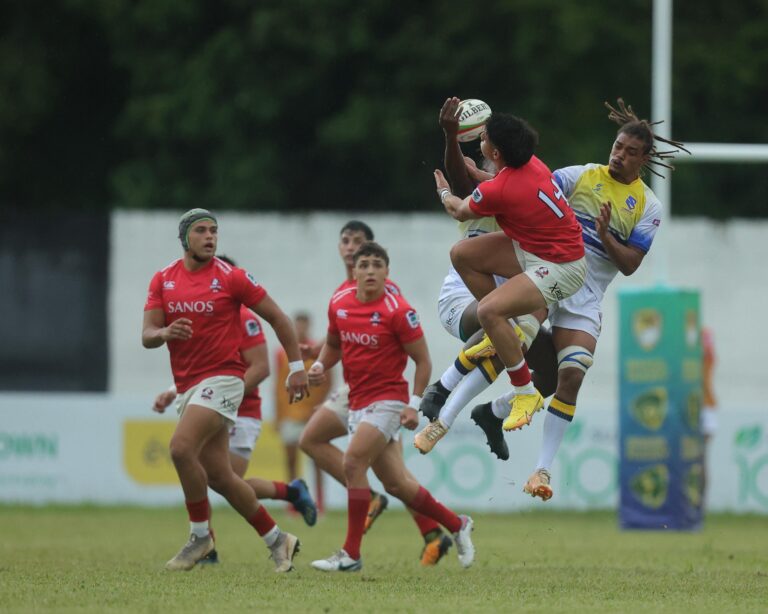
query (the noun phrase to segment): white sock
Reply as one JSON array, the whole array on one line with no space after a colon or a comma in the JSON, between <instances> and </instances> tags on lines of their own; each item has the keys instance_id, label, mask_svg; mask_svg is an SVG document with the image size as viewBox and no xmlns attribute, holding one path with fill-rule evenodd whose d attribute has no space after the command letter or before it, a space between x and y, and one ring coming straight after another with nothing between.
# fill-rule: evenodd
<instances>
[{"instance_id":1,"label":"white sock","mask_svg":"<svg viewBox=\"0 0 768 614\"><path fill-rule=\"evenodd\" d=\"M491 408L494 416L502 420L508 418L510 411L510 403L515 395L515 391L512 390L492 401Z\"/></svg>"},{"instance_id":2,"label":"white sock","mask_svg":"<svg viewBox=\"0 0 768 614\"><path fill-rule=\"evenodd\" d=\"M439 416L440 419L446 427L450 428L457 417L465 407L472 399L485 390L492 384L487 381L481 369L475 369L467 375L441 410Z\"/></svg>"},{"instance_id":3,"label":"white sock","mask_svg":"<svg viewBox=\"0 0 768 614\"><path fill-rule=\"evenodd\" d=\"M190 533L194 534L198 537L202 538L207 536L210 532L209 525L209 521L204 521L200 522L190 522Z\"/></svg>"},{"instance_id":4,"label":"white sock","mask_svg":"<svg viewBox=\"0 0 768 614\"><path fill-rule=\"evenodd\" d=\"M268 532L262 536L262 538L268 547L272 547L280 536L281 532L278 526L276 525Z\"/></svg>"},{"instance_id":5,"label":"white sock","mask_svg":"<svg viewBox=\"0 0 768 614\"><path fill-rule=\"evenodd\" d=\"M465 376L452 364L444 373L439 380L445 388L450 391L454 390Z\"/></svg>"},{"instance_id":6,"label":"white sock","mask_svg":"<svg viewBox=\"0 0 768 614\"><path fill-rule=\"evenodd\" d=\"M571 422L548 411L545 418L543 429L543 439L537 469L544 469L549 470L551 466L562 441L563 437Z\"/></svg>"}]
</instances>

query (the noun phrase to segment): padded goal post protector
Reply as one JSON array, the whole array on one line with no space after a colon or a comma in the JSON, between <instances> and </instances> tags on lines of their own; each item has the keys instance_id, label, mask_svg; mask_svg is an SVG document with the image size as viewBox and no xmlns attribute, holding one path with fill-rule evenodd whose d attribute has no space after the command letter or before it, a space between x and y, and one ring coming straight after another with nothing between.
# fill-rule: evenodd
<instances>
[{"instance_id":1,"label":"padded goal post protector","mask_svg":"<svg viewBox=\"0 0 768 614\"><path fill-rule=\"evenodd\" d=\"M698 291L660 287L640 290L624 290L619 293L620 312L619 391L619 483L620 488L619 517L620 526L625 529L692 530L700 528L703 515L704 446L700 428L702 355Z\"/></svg>"}]
</instances>

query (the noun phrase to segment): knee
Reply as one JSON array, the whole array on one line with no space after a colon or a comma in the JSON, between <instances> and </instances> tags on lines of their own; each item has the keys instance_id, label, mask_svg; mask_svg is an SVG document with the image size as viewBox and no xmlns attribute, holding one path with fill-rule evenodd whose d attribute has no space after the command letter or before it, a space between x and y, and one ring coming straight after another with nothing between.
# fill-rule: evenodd
<instances>
[{"instance_id":1,"label":"knee","mask_svg":"<svg viewBox=\"0 0 768 614\"><path fill-rule=\"evenodd\" d=\"M172 460L175 465L182 463L188 462L194 458L195 454L194 446L187 440L179 438L172 438L169 447L170 455Z\"/></svg>"},{"instance_id":2,"label":"knee","mask_svg":"<svg viewBox=\"0 0 768 614\"><path fill-rule=\"evenodd\" d=\"M483 298L478 305L477 310L477 316L482 328L487 330L488 327L492 327L494 323L498 320L500 316L493 302Z\"/></svg>"},{"instance_id":3,"label":"knee","mask_svg":"<svg viewBox=\"0 0 768 614\"><path fill-rule=\"evenodd\" d=\"M450 255L451 261L454 267L458 269L465 263L466 251L463 240L451 246Z\"/></svg>"},{"instance_id":4,"label":"knee","mask_svg":"<svg viewBox=\"0 0 768 614\"><path fill-rule=\"evenodd\" d=\"M307 432L307 428L301 433L298 444L300 449L305 453L311 457L313 456L312 452L315 443L311 436L312 435Z\"/></svg>"},{"instance_id":5,"label":"knee","mask_svg":"<svg viewBox=\"0 0 768 614\"><path fill-rule=\"evenodd\" d=\"M363 461L359 458L345 454L343 460L343 469L345 477L348 482L357 478L362 473L363 475L367 471L367 467Z\"/></svg>"},{"instance_id":6,"label":"knee","mask_svg":"<svg viewBox=\"0 0 768 614\"><path fill-rule=\"evenodd\" d=\"M397 482L388 482L382 484L386 492L392 496L401 500L403 500L404 492L403 485Z\"/></svg>"}]
</instances>

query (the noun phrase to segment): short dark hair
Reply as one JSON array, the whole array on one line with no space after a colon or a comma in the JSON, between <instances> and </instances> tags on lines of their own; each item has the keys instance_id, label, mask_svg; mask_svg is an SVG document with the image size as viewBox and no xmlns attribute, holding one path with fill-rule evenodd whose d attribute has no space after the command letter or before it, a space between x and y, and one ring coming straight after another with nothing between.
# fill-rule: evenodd
<instances>
[{"instance_id":1,"label":"short dark hair","mask_svg":"<svg viewBox=\"0 0 768 614\"><path fill-rule=\"evenodd\" d=\"M362 244L354 254L353 259L354 264L356 265L359 258L366 256L371 256L378 257L384 260L385 264L389 267L389 257L386 250L379 244L373 241L367 241Z\"/></svg>"},{"instance_id":2,"label":"short dark hair","mask_svg":"<svg viewBox=\"0 0 768 614\"><path fill-rule=\"evenodd\" d=\"M238 266L234 260L228 256L226 255L221 254L217 254L217 256L216 257L233 266Z\"/></svg>"},{"instance_id":3,"label":"short dark hair","mask_svg":"<svg viewBox=\"0 0 768 614\"><path fill-rule=\"evenodd\" d=\"M617 132L617 136L624 134L638 139L643 142L644 146L643 151L644 154L649 154L653 148L654 138L654 134L647 121L642 120L630 121L621 126Z\"/></svg>"},{"instance_id":4,"label":"short dark hair","mask_svg":"<svg viewBox=\"0 0 768 614\"><path fill-rule=\"evenodd\" d=\"M340 235L347 231L352 232L360 232L364 233L367 241L373 241L374 237L374 234L372 230L368 225L361 221L357 220L350 220L343 226L340 232Z\"/></svg>"},{"instance_id":5,"label":"short dark hair","mask_svg":"<svg viewBox=\"0 0 768 614\"><path fill-rule=\"evenodd\" d=\"M526 121L514 115L494 112L487 121L485 126L486 136L500 152L506 166L518 168L527 163L533 155L538 142L538 134Z\"/></svg>"}]
</instances>

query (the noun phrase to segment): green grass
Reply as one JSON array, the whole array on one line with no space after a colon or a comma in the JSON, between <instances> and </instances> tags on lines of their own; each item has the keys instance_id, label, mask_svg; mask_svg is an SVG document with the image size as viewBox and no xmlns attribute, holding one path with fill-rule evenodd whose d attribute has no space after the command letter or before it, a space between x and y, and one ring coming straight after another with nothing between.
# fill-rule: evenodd
<instances>
[{"instance_id":1,"label":"green grass","mask_svg":"<svg viewBox=\"0 0 768 614\"><path fill-rule=\"evenodd\" d=\"M164 573L163 564L187 540L184 509L35 507L0 507L0 612L38 611L225 612L241 611L308 612L535 612L762 612L768 610L768 519L754 516L710 516L701 533L619 532L615 514L548 512L501 515L475 515L476 564L469 570L460 569L453 549L437 568L423 569L417 563L422 541L408 515L397 511L385 512L363 543L364 571L356 574L328 575L309 569L309 561L327 556L341 545L345 531L345 514L331 513L310 530L295 518L275 513L281 527L299 535L303 542L295 573L274 574L264 546L253 530L231 511L218 508L213 516L222 564L185 573Z\"/></svg>"}]
</instances>

